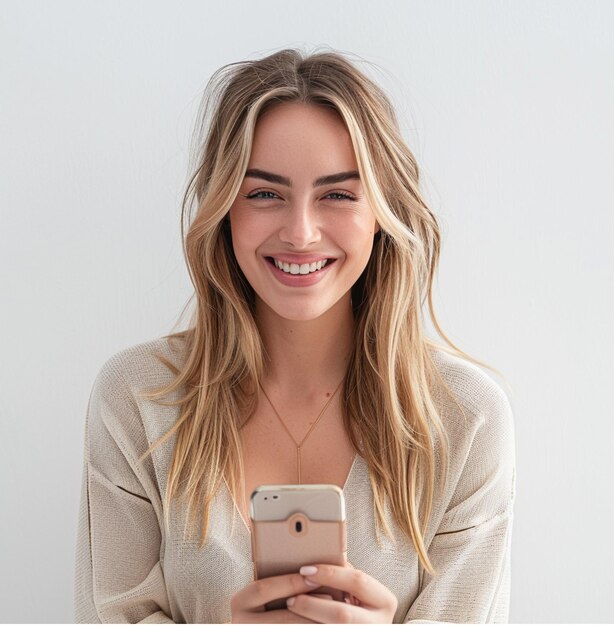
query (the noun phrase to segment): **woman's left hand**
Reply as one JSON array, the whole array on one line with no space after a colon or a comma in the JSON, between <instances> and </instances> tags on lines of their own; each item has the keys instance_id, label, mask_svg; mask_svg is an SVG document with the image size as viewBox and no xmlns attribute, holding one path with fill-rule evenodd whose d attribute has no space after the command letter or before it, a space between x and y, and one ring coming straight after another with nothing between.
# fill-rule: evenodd
<instances>
[{"instance_id":1,"label":"woman's left hand","mask_svg":"<svg viewBox=\"0 0 614 626\"><path fill-rule=\"evenodd\" d=\"M355 568L348 563L345 567L328 564L313 564L318 569L315 574L304 575L305 580L315 583L319 586L331 587L345 591L345 602L322 598L307 594L294 595L294 603L287 606L289 610L303 617L321 623L392 623L398 604L397 598L387 587L363 571ZM303 567L299 573L303 574Z\"/></svg>"}]
</instances>

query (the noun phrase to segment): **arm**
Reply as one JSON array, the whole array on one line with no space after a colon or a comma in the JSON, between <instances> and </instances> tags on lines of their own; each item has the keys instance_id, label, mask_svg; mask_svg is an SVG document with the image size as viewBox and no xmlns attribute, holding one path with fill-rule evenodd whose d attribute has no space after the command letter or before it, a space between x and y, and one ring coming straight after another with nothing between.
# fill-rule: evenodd
<instances>
[{"instance_id":1,"label":"arm","mask_svg":"<svg viewBox=\"0 0 614 626\"><path fill-rule=\"evenodd\" d=\"M460 622L465 623L507 623L509 616L510 586L510 556L515 490L515 441L512 411L505 393L497 386L492 386L489 390L467 456L450 502L428 550L429 556L438 573L434 578L424 571L419 594L407 613L404 623Z\"/></svg>"},{"instance_id":2,"label":"arm","mask_svg":"<svg viewBox=\"0 0 614 626\"><path fill-rule=\"evenodd\" d=\"M172 623L164 576L159 559L161 540L160 526L152 501L154 489L135 460L138 456L135 441L130 441L129 433L141 433L141 439L146 439L137 407L118 371L118 365L111 359L102 369L93 386L86 417L84 456L75 566L74 610L76 623Z\"/></svg>"}]
</instances>

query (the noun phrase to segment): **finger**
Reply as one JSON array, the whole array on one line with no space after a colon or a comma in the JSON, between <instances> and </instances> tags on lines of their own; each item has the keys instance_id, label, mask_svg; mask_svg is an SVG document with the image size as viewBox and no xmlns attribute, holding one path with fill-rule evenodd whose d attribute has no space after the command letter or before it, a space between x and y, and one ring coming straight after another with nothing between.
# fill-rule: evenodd
<instances>
[{"instance_id":1,"label":"finger","mask_svg":"<svg viewBox=\"0 0 614 626\"><path fill-rule=\"evenodd\" d=\"M271 624L317 624L313 620L293 612L289 609L277 609L279 610L265 612L266 617L266 621L260 623ZM255 616L252 614L249 618L249 622L254 623ZM257 614L262 616L262 613Z\"/></svg>"},{"instance_id":2,"label":"finger","mask_svg":"<svg viewBox=\"0 0 614 626\"><path fill-rule=\"evenodd\" d=\"M285 598L314 590L313 585L308 585L305 581L304 577L297 573L267 577L254 581L243 589L240 593L240 606L242 610L249 611L253 611L264 606L267 603L281 598Z\"/></svg>"},{"instance_id":3,"label":"finger","mask_svg":"<svg viewBox=\"0 0 614 626\"><path fill-rule=\"evenodd\" d=\"M300 594L294 597L294 603L288 606L288 610L304 618L313 620L318 623L332 623L336 624L351 623L361 623L365 621L365 609L360 607L336 601L331 598L330 600L314 597L314 594Z\"/></svg>"},{"instance_id":4,"label":"finger","mask_svg":"<svg viewBox=\"0 0 614 626\"><path fill-rule=\"evenodd\" d=\"M392 603L393 598L389 589L373 577L358 569L328 564L316 564L317 573L304 576L306 580L317 583L321 586L327 586L345 591L352 595L362 604L376 608L383 608Z\"/></svg>"},{"instance_id":5,"label":"finger","mask_svg":"<svg viewBox=\"0 0 614 626\"><path fill-rule=\"evenodd\" d=\"M254 613L247 614L246 623L264 623L271 624L276 623L284 624L291 623L316 623L313 620L292 612L288 609L282 609L278 610L273 610L262 613L252 614ZM262 622L259 618L264 615Z\"/></svg>"},{"instance_id":6,"label":"finger","mask_svg":"<svg viewBox=\"0 0 614 626\"><path fill-rule=\"evenodd\" d=\"M312 593L310 594L306 594L313 597L317 597L319 598L332 600L334 598L329 594L322 594L316 593Z\"/></svg>"}]
</instances>

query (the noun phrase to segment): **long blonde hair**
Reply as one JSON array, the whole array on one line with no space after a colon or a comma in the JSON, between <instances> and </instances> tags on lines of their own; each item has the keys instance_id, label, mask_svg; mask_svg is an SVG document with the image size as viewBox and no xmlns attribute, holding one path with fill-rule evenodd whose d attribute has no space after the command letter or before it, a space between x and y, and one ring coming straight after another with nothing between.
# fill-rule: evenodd
<instances>
[{"instance_id":1,"label":"long blonde hair","mask_svg":"<svg viewBox=\"0 0 614 626\"><path fill-rule=\"evenodd\" d=\"M194 529L201 503L201 548L206 542L211 501L225 477L234 498L244 497L240 428L256 411L259 382L263 380L263 345L254 319L255 293L242 273L234 256L227 215L245 175L258 116L279 102L294 102L330 107L339 113L350 133L366 197L381 228L375 236L372 253L365 270L351 290L356 334L342 392L345 429L353 446L367 462L374 498L376 527L392 537L384 515L386 497L397 525L413 542L422 565L432 576L436 572L428 557L424 541L437 483L442 489L448 469L448 440L432 397L433 387L437 381L447 388L432 358L431 350L441 349L497 371L456 348L442 331L434 315L431 290L440 254L440 225L419 192L419 166L400 133L394 109L384 91L339 52L324 50L306 54L294 49L284 49L261 59L230 63L215 72L207 85L195 134L196 165L183 198L181 232L187 264L195 290L196 304L188 330L165 336L182 342L185 358L179 367L161 355L156 355L176 376L171 383L139 394L166 406L180 406L180 415L174 426L142 455L139 462L170 437L177 434L163 502L167 529L172 499L187 500L190 530ZM424 335L421 311L426 298L435 328L453 350L430 340ZM171 403L158 400L178 388L184 395ZM435 462L435 438L442 443L441 464Z\"/></svg>"}]
</instances>

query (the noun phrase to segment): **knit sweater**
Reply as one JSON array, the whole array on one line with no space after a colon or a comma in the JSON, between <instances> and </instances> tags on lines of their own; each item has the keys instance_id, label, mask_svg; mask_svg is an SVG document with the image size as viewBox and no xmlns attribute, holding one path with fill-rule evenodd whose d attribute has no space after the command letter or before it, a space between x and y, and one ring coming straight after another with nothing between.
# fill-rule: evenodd
<instances>
[{"instance_id":1,"label":"knit sweater","mask_svg":"<svg viewBox=\"0 0 614 626\"><path fill-rule=\"evenodd\" d=\"M174 375L153 355L156 351L178 365L180 355L165 337L124 348L106 360L94 380L86 412L81 496L76 543L74 605L75 623L222 623L231 620L230 597L253 580L250 533L224 481L212 502L207 541L201 550L199 533L184 540L185 511L174 506L168 535L164 529L163 499L176 433L141 464L136 459L175 424L180 410L136 397L136 391L170 382ZM384 514L395 539L394 543L382 531L377 541L368 465L357 453L343 490L346 504L347 560L386 586L399 600L393 623L429 622L506 623L509 618L510 582L510 555L515 487L515 441L513 415L508 398L499 385L474 364L439 350L433 353L439 372L464 409L465 417L448 395L434 391L433 397L449 439L450 466L443 493L434 499L432 516L423 538L437 576L424 571L412 541L401 532L386 503ZM179 399L178 389L167 398Z\"/></svg>"}]
</instances>

